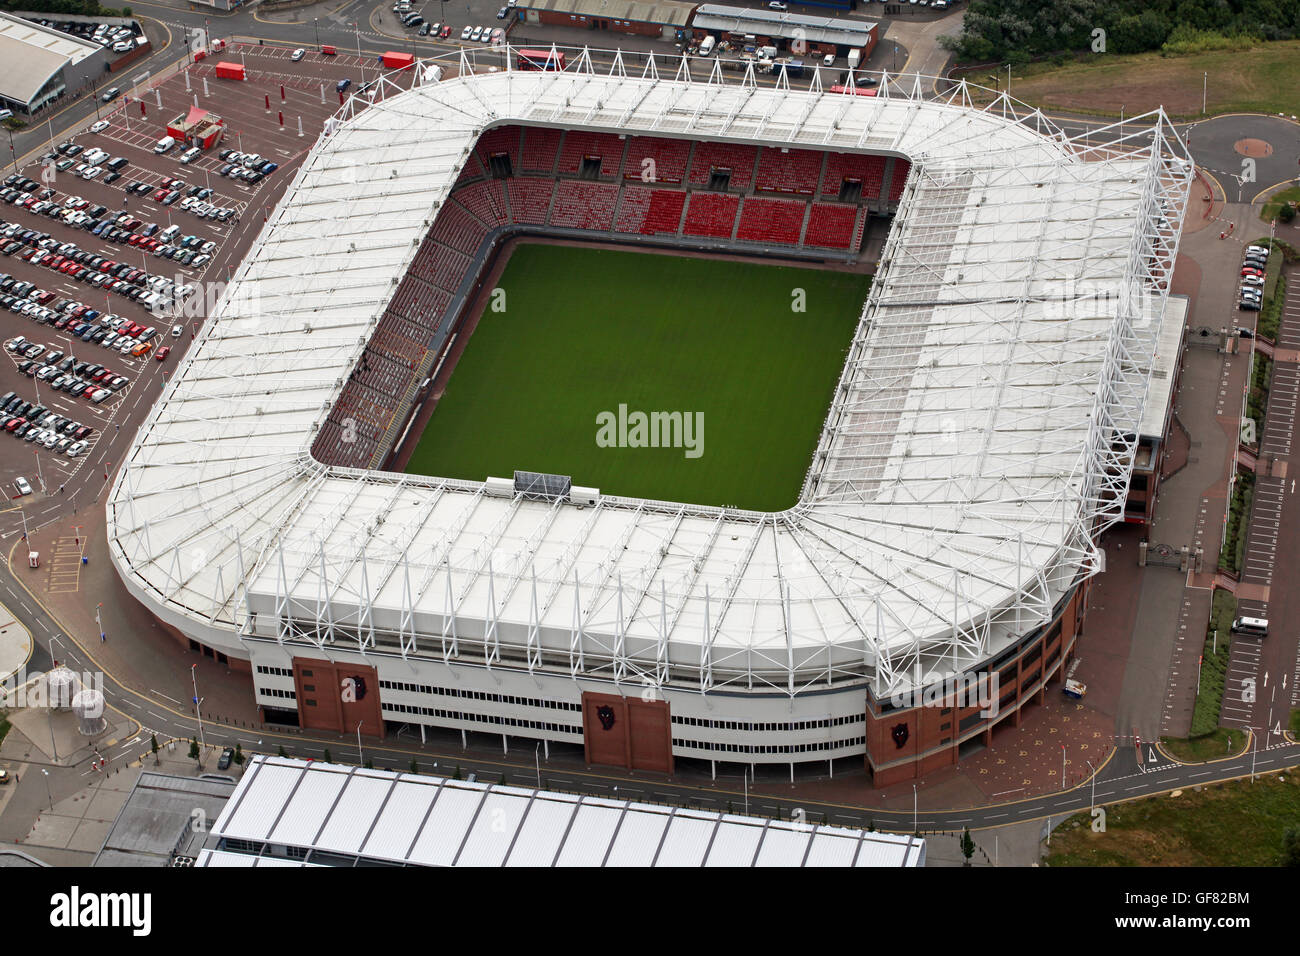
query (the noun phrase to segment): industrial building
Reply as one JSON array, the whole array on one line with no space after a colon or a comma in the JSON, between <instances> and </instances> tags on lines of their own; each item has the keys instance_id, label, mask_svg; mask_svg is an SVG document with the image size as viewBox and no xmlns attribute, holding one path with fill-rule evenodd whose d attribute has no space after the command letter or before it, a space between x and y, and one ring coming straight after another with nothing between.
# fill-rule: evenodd
<instances>
[{"instance_id":1,"label":"industrial building","mask_svg":"<svg viewBox=\"0 0 1300 956\"><path fill-rule=\"evenodd\" d=\"M107 71L111 53L99 45L31 22L11 14L0 12L0 102L15 113L30 114L72 90L100 81Z\"/></svg>"}]
</instances>

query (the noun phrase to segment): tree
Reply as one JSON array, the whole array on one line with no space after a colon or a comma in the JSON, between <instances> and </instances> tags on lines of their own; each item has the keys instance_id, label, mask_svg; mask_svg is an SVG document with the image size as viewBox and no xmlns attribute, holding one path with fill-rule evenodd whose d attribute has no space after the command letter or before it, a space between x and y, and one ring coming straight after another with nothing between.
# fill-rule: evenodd
<instances>
[{"instance_id":1,"label":"tree","mask_svg":"<svg viewBox=\"0 0 1300 956\"><path fill-rule=\"evenodd\" d=\"M287 757L287 754L283 746L284 745L278 745L278 757Z\"/></svg>"},{"instance_id":2,"label":"tree","mask_svg":"<svg viewBox=\"0 0 1300 956\"><path fill-rule=\"evenodd\" d=\"M331 754L328 748L325 748L323 754L323 761L327 763L332 763L332 759Z\"/></svg>"},{"instance_id":3,"label":"tree","mask_svg":"<svg viewBox=\"0 0 1300 956\"><path fill-rule=\"evenodd\" d=\"M156 734L151 734L151 751L154 757L156 766L160 764L159 752L159 748L156 736Z\"/></svg>"},{"instance_id":4,"label":"tree","mask_svg":"<svg viewBox=\"0 0 1300 956\"><path fill-rule=\"evenodd\" d=\"M457 765L456 765L453 772L452 779L457 780L462 780L462 775L461 768Z\"/></svg>"},{"instance_id":5,"label":"tree","mask_svg":"<svg viewBox=\"0 0 1300 956\"><path fill-rule=\"evenodd\" d=\"M499 786L503 786L507 785L507 781L504 772L502 772L498 783Z\"/></svg>"},{"instance_id":6,"label":"tree","mask_svg":"<svg viewBox=\"0 0 1300 956\"><path fill-rule=\"evenodd\" d=\"M191 746L189 750L189 755L190 759L199 760L199 746L196 738L191 738Z\"/></svg>"},{"instance_id":7,"label":"tree","mask_svg":"<svg viewBox=\"0 0 1300 956\"><path fill-rule=\"evenodd\" d=\"M1291 826L1285 831L1283 837L1283 853L1282 865L1288 867L1300 867L1300 826Z\"/></svg>"},{"instance_id":8,"label":"tree","mask_svg":"<svg viewBox=\"0 0 1300 956\"><path fill-rule=\"evenodd\" d=\"M410 772L414 774L419 774L419 768L418 761L413 757L410 762Z\"/></svg>"},{"instance_id":9,"label":"tree","mask_svg":"<svg viewBox=\"0 0 1300 956\"><path fill-rule=\"evenodd\" d=\"M1278 217L1285 225L1290 223L1296 218L1296 210L1294 206L1289 203L1285 203L1279 209Z\"/></svg>"},{"instance_id":10,"label":"tree","mask_svg":"<svg viewBox=\"0 0 1300 956\"><path fill-rule=\"evenodd\" d=\"M976 847L972 838L968 827L964 827L960 843L960 848L965 860L964 866L969 866Z\"/></svg>"},{"instance_id":11,"label":"tree","mask_svg":"<svg viewBox=\"0 0 1300 956\"><path fill-rule=\"evenodd\" d=\"M240 744L237 742L233 758L234 764L243 766L244 758Z\"/></svg>"},{"instance_id":12,"label":"tree","mask_svg":"<svg viewBox=\"0 0 1300 956\"><path fill-rule=\"evenodd\" d=\"M365 769L374 769L372 760L366 759L363 765Z\"/></svg>"}]
</instances>

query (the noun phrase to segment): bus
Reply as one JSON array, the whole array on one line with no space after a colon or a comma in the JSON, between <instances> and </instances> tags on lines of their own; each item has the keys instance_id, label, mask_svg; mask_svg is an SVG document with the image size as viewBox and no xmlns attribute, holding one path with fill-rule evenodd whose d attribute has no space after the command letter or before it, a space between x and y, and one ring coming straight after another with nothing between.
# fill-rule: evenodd
<instances>
[{"instance_id":1,"label":"bus","mask_svg":"<svg viewBox=\"0 0 1300 956\"><path fill-rule=\"evenodd\" d=\"M877 96L877 90L859 87L855 87L852 91L855 95L873 97ZM830 92L835 93L844 93L849 91L847 86L840 84L830 86Z\"/></svg>"},{"instance_id":2,"label":"bus","mask_svg":"<svg viewBox=\"0 0 1300 956\"><path fill-rule=\"evenodd\" d=\"M566 67L566 58L564 53L545 50L529 49L519 49L517 53L517 69L525 71L563 71Z\"/></svg>"}]
</instances>

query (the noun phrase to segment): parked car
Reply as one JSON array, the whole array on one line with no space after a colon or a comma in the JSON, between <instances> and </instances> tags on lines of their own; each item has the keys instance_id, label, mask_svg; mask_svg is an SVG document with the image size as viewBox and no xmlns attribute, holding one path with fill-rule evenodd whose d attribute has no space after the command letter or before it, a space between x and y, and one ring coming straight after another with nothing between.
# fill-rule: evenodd
<instances>
[{"instance_id":1,"label":"parked car","mask_svg":"<svg viewBox=\"0 0 1300 956\"><path fill-rule=\"evenodd\" d=\"M291 62L297 62L303 59L305 55L305 49L299 48L293 51L291 55Z\"/></svg>"}]
</instances>

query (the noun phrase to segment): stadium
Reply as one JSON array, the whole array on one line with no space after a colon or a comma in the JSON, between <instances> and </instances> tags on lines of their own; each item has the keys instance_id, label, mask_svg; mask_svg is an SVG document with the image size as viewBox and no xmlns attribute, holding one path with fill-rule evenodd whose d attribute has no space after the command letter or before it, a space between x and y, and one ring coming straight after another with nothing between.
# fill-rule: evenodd
<instances>
[{"instance_id":1,"label":"stadium","mask_svg":"<svg viewBox=\"0 0 1300 956\"><path fill-rule=\"evenodd\" d=\"M1076 138L1004 96L976 107L966 86L926 99L917 78L885 79L876 95L758 82L752 73L693 75L685 63L616 56L602 68L585 52L562 70L516 70L508 49L490 70L459 55L350 99L314 147L136 437L107 499L109 549L127 589L180 639L250 673L266 718L337 731L440 728L584 748L588 762L672 772L679 761L826 771L848 757L883 785L953 763L1062 677L1082 625L1088 582L1101 568L1096 537L1121 516L1193 168L1162 112ZM385 471L485 288L493 248L522 236L831 264L858 261L875 222L886 225L867 299L857 306L794 502L778 511L638 497L590 486L567 470L454 478ZM949 693L972 680L996 689L991 704ZM516 387L512 368L488 369L498 392Z\"/></svg>"}]
</instances>

